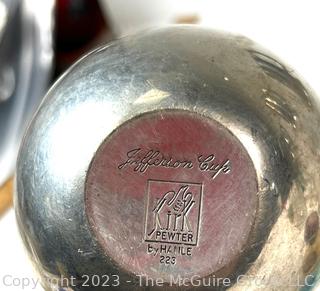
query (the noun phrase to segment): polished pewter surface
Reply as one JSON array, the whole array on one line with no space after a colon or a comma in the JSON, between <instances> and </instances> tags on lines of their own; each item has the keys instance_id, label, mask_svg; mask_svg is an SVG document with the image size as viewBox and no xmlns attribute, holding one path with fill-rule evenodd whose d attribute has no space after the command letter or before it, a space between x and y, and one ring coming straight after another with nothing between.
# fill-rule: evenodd
<instances>
[{"instance_id":1,"label":"polished pewter surface","mask_svg":"<svg viewBox=\"0 0 320 291\"><path fill-rule=\"evenodd\" d=\"M28 130L20 151L17 168L15 206L22 237L47 289L57 287L48 283L48 278L76 277L77 287L69 287L75 290L93 290L82 286L85 276L119 275L121 285L114 290L141 290L137 274L167 280L170 274L188 277L192 275L226 277L233 281L232 290L272 290L272 284L281 284L284 290L299 290L295 280L316 274L319 264L319 170L319 106L312 92L296 74L274 56L246 38L190 26L181 26L157 30L122 39L94 51L74 65L51 89ZM190 265L180 254L174 265L161 264L161 257L156 259L146 255L152 227L148 222L159 201L168 208L176 200L171 196L162 196L164 190L185 198L193 196L194 206L184 230L197 233L198 241L191 240L194 256L190 256ZM178 155L179 162L169 176L167 168L151 166L144 172L136 173L145 184L138 184L137 189L152 189L147 193L136 192L123 197L126 188L134 189L135 176L127 174L144 165L141 161L154 144L167 160ZM188 169L202 154L214 154L217 149L216 160L220 165L231 166L209 183L205 174L196 174L195 167ZM215 138L218 132L228 146L215 147L210 137L207 148L201 141L211 132ZM239 199L228 199L228 192L223 191L230 180L230 188L238 188ZM180 129L165 139L166 130L160 127L168 121L167 131L172 127ZM255 278L269 278L265 287L255 285ZM245 173L250 177L249 185L243 192ZM136 147L140 140L148 142L146 148ZM201 267L200 275L192 268L194 263ZM244 282L235 281L240 274L245 274ZM203 136L196 128L211 130ZM169 148L174 140L180 140L179 146ZM142 154L136 160L127 162L134 154ZM158 238L163 239L162 230L153 245L160 245ZM162 215L157 226L165 229ZM183 189L187 189L194 195L184 196ZM159 122L160 129L152 131L155 122ZM186 135L192 146L184 147ZM220 247L210 249L210 241ZM220 237L228 247L218 244ZM214 236L220 226L221 236ZM182 291L196 288L180 287ZM148 197L152 198L153 204L148 204ZM213 203L205 203L209 196ZM182 126L189 123L191 130ZM212 289L223 290L221 285ZM166 289L179 289L177 285ZM237 161L243 156L243 164ZM238 227L246 235L242 237ZM239 244L231 245L235 239ZM109 158L106 150L111 149ZM241 202L245 197L247 204Z\"/></svg>"}]
</instances>

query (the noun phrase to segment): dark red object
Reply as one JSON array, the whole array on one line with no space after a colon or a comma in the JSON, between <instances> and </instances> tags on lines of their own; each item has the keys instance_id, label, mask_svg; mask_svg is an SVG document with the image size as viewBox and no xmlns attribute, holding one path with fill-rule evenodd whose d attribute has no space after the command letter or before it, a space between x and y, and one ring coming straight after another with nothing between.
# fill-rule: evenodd
<instances>
[{"instance_id":1,"label":"dark red object","mask_svg":"<svg viewBox=\"0 0 320 291\"><path fill-rule=\"evenodd\" d=\"M108 256L132 273L145 274L155 278L160 267L178 264L179 268L172 268L172 275L176 271L181 273L183 278L196 273L204 277L236 262L248 238L254 220L257 203L257 180L254 167L245 149L231 133L211 119L182 111L165 111L145 115L123 124L106 139L97 152L88 172L86 190L86 213L92 228ZM192 266L189 265L192 256Z\"/></svg>"},{"instance_id":2,"label":"dark red object","mask_svg":"<svg viewBox=\"0 0 320 291\"><path fill-rule=\"evenodd\" d=\"M108 28L97 0L57 0L56 21L56 50L57 72L58 74L62 71L92 47L92 45L99 36L109 29Z\"/></svg>"}]
</instances>

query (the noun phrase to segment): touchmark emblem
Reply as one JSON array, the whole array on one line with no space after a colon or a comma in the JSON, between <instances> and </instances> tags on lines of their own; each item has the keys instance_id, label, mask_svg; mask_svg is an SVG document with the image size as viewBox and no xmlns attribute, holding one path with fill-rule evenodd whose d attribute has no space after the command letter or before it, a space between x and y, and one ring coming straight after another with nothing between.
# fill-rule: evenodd
<instances>
[{"instance_id":1,"label":"touchmark emblem","mask_svg":"<svg viewBox=\"0 0 320 291\"><path fill-rule=\"evenodd\" d=\"M147 187L147 199L144 240L147 242L147 253L154 256L160 256L160 263L169 264L175 264L177 256L192 256L192 248L198 244L199 228L202 194L202 184L153 180L148 180Z\"/></svg>"},{"instance_id":2,"label":"touchmark emblem","mask_svg":"<svg viewBox=\"0 0 320 291\"><path fill-rule=\"evenodd\" d=\"M148 180L148 204L146 216L146 224L145 241L161 242L170 243L192 245L197 245L201 197L201 184Z\"/></svg>"}]
</instances>

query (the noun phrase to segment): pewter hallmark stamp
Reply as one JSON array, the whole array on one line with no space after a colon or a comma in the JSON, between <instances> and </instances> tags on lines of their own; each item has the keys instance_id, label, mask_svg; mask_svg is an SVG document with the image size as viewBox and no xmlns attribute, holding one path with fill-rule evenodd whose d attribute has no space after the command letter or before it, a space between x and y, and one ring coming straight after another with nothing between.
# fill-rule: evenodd
<instances>
[{"instance_id":1,"label":"pewter hallmark stamp","mask_svg":"<svg viewBox=\"0 0 320 291\"><path fill-rule=\"evenodd\" d=\"M202 184L183 182L148 180L147 185L147 199L145 225L145 231L144 238L145 242L161 243L170 244L196 246L198 242L199 229L202 194Z\"/></svg>"}]
</instances>

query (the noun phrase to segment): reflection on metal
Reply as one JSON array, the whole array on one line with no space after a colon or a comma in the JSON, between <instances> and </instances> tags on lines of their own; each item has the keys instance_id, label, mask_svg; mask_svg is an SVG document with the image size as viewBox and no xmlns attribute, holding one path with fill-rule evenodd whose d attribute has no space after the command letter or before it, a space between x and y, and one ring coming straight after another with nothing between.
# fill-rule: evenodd
<instances>
[{"instance_id":1,"label":"reflection on metal","mask_svg":"<svg viewBox=\"0 0 320 291\"><path fill-rule=\"evenodd\" d=\"M144 94L139 97L135 102L135 104L139 104L148 103L158 102L168 97L169 95L169 93L159 90L155 89L151 89Z\"/></svg>"},{"instance_id":2,"label":"reflection on metal","mask_svg":"<svg viewBox=\"0 0 320 291\"><path fill-rule=\"evenodd\" d=\"M14 17L15 12L19 3L19 0L0 0L0 43L1 43L3 35L10 24L12 17Z\"/></svg>"},{"instance_id":3,"label":"reflection on metal","mask_svg":"<svg viewBox=\"0 0 320 291\"><path fill-rule=\"evenodd\" d=\"M286 68L286 66L281 63L273 57L262 52L251 50L251 53L253 57L266 74L281 84L285 86L291 90L295 95L298 98L307 105L311 107L312 106L311 99L310 95L308 91L299 79L294 75L293 71Z\"/></svg>"},{"instance_id":4,"label":"reflection on metal","mask_svg":"<svg viewBox=\"0 0 320 291\"><path fill-rule=\"evenodd\" d=\"M247 39L195 27L179 26L159 30L121 39L88 55L72 67L50 90L32 122L20 151L17 169L15 198L17 219L24 242L45 284L50 279L76 277L78 287L66 286L60 280L46 289L75 290L103 290L103 288L80 288L84 274L106 275L118 274L122 281L121 290L148 290L146 286L139 287L137 274L148 274L152 279L161 278L168 283L169 276L187 278L197 274L201 277L231 278L231 291L256 290L273 290L272 283L281 283L275 290L297 290L301 287L292 283L312 273L318 276L319 260L317 217L319 213L320 165L320 113L316 98L281 62ZM154 207L161 197L180 196L174 209L165 203L154 212ZM177 212L191 196L193 204L186 213ZM256 278L265 278L262 285L256 286ZM240 283L236 280L241 273L245 275ZM176 285L170 290L187 290ZM169 245L176 255L167 254ZM316 276L314 281L310 290L318 285ZM227 289L220 285L212 290ZM180 226L180 234L175 233Z\"/></svg>"},{"instance_id":5,"label":"reflection on metal","mask_svg":"<svg viewBox=\"0 0 320 291\"><path fill-rule=\"evenodd\" d=\"M21 1L11 0L1 0L1 7L6 7L7 16L0 30L0 123L0 186L13 172L16 158L19 145L24 131L31 117L47 89L50 78L50 74L52 63L53 50L52 45L52 16L54 0L48 0L44 1L30 0Z\"/></svg>"},{"instance_id":6,"label":"reflection on metal","mask_svg":"<svg viewBox=\"0 0 320 291\"><path fill-rule=\"evenodd\" d=\"M8 13L6 5L1 1L0 2L0 40L1 42L1 38L4 30L6 26L8 15Z\"/></svg>"},{"instance_id":7,"label":"reflection on metal","mask_svg":"<svg viewBox=\"0 0 320 291\"><path fill-rule=\"evenodd\" d=\"M9 99L12 95L14 91L15 87L15 73L12 67L11 66L7 66L3 65L5 66L0 67L0 103L5 101Z\"/></svg>"},{"instance_id":8,"label":"reflection on metal","mask_svg":"<svg viewBox=\"0 0 320 291\"><path fill-rule=\"evenodd\" d=\"M294 110L290 108L290 104L284 102L283 98L276 93L275 91L271 90L263 89L263 93L265 100L267 106L271 109L278 114L294 128L298 127L297 126L296 124L298 117L297 119L297 114Z\"/></svg>"}]
</instances>

